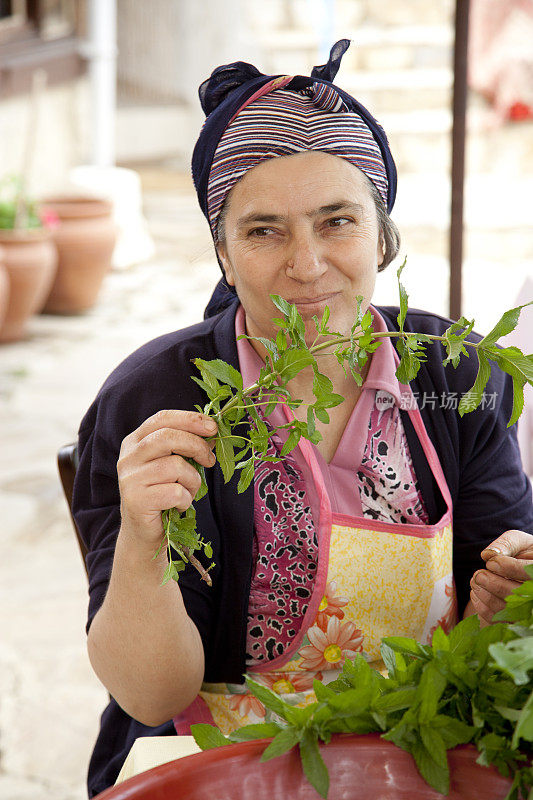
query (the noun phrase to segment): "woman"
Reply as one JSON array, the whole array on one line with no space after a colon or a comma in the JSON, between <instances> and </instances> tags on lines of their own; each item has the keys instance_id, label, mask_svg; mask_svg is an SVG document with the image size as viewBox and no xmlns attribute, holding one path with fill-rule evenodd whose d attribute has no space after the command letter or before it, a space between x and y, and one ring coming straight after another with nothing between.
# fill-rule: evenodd
<instances>
[{"instance_id":1,"label":"woman","mask_svg":"<svg viewBox=\"0 0 533 800\"><path fill-rule=\"evenodd\" d=\"M327 65L314 69L310 77L269 77L242 62L217 69L199 89L207 119L193 155L193 173L201 207L209 221L224 276L209 305L205 322L148 343L119 366L106 382L81 424L74 508L77 523L89 547L90 604L88 649L93 667L114 698L106 710L89 771L91 796L111 784L136 736L187 733L191 722L215 720L224 731L264 717L264 708L242 687L245 670L279 693L295 693L303 703L310 698L313 678L332 679L346 658L361 652L378 665L381 636L395 634L429 640L436 626L452 627L459 615L477 613L487 625L509 591L524 579L533 528L531 493L522 471L514 431L505 428L512 404L510 381L497 371L486 390L496 397L494 406L462 417L444 402L418 410L412 393L457 397L472 385L477 365L469 358L456 370L443 367L441 348L433 347L412 386L401 386L394 375L398 356L387 337L368 362L362 388L346 377L334 358L321 359L321 369L345 401L331 411L330 425L318 425L324 439L315 448L306 441L281 463L258 463L250 489L237 496L235 480L225 486L210 445L216 424L192 409L206 400L192 379L191 358L221 358L242 371L246 386L258 376L264 354L261 344L237 336L273 336L273 292L296 304L305 324L307 338L316 337L312 316L330 307L332 330L349 331L358 294L370 305L377 274L397 255L399 236L388 216L394 202L397 175L384 132L365 109L332 83L348 41L335 44ZM211 589L188 567L178 582L161 585L167 555L153 557L162 537L161 510L189 507L200 481L187 456L207 467L209 493L196 507L199 531L214 547ZM409 313L405 329L441 334L448 322L428 313ZM311 376L304 370L289 383L291 394L312 403ZM397 309L372 309L374 330L397 329ZM291 411L278 407L267 419L269 425L284 424ZM282 436L271 438L269 455L282 449Z\"/></svg>"}]
</instances>

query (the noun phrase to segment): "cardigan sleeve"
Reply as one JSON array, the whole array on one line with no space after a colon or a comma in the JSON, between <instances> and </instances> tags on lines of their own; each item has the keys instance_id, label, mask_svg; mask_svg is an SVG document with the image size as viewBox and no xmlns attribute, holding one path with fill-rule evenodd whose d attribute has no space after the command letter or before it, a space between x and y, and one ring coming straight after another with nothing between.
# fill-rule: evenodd
<instances>
[{"instance_id":1,"label":"cardigan sleeve","mask_svg":"<svg viewBox=\"0 0 533 800\"><path fill-rule=\"evenodd\" d=\"M194 408L194 382L181 380L175 365L170 366L168 358L159 357L131 370L123 369L109 378L82 421L79 431L78 446L79 463L76 474L73 497L73 512L79 531L88 548L87 565L89 580L89 603L87 631L104 600L109 582L120 524L120 498L117 474L117 464L122 440L153 414L164 408ZM180 575L179 584L187 611L199 630L205 649L210 639L213 604L217 602L218 567L212 571L213 587L200 580L197 572L189 565ZM205 498L197 504L198 527L204 539L212 542L214 563L220 564L219 532L212 515L209 500ZM178 388L184 384L190 394L186 397Z\"/></svg>"},{"instance_id":2,"label":"cardigan sleeve","mask_svg":"<svg viewBox=\"0 0 533 800\"><path fill-rule=\"evenodd\" d=\"M454 570L460 613L468 602L471 574L485 565L480 556L481 551L504 531L516 528L533 534L533 505L530 481L523 471L516 433L517 426L507 427L512 411L513 398L512 379L493 364L490 378L485 389L482 406L460 417L457 408L458 401L474 383L478 367L477 357L471 353L469 358L462 358L457 369L442 363L446 353L440 343L426 348L427 357L411 387L422 401L420 411L427 431L435 447L451 494L453 510ZM407 433L416 473L425 497L429 495L429 506L442 510L442 498L428 477L427 463L407 425ZM413 310L407 314L406 329L440 336L452 321L427 312ZM379 308L390 330L397 329L397 307ZM469 338L477 342L482 337L472 333ZM424 404L424 398L432 400Z\"/></svg>"},{"instance_id":3,"label":"cardigan sleeve","mask_svg":"<svg viewBox=\"0 0 533 800\"><path fill-rule=\"evenodd\" d=\"M531 487L529 480L523 471L517 439L517 426L506 427L512 411L513 395L511 378L495 367L484 395L484 407L464 416L460 421L460 471L457 495L454 506L455 569L458 582L467 588L460 600L465 605L468 599L469 581L474 571L485 564L479 556L480 551L506 530L519 529L533 534L533 509Z\"/></svg>"}]
</instances>

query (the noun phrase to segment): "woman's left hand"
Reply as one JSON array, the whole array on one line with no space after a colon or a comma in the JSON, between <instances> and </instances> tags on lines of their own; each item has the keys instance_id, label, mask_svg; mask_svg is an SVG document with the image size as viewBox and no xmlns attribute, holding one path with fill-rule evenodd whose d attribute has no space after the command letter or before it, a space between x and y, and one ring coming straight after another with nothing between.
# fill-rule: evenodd
<instances>
[{"instance_id":1,"label":"woman's left hand","mask_svg":"<svg viewBox=\"0 0 533 800\"><path fill-rule=\"evenodd\" d=\"M478 614L482 626L491 624L493 614L499 611L505 607L505 599L515 588L529 578L523 567L533 563L533 535L519 530L509 530L493 541L489 547L482 551L481 556L486 563L485 569L478 570L473 576L470 583L471 587L470 598L474 613Z\"/></svg>"}]
</instances>

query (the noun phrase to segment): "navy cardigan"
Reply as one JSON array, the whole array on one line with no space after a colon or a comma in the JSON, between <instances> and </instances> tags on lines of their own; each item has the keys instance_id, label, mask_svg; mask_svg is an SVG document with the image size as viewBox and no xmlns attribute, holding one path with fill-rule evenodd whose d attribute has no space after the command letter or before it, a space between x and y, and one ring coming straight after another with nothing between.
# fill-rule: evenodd
<instances>
[{"instance_id":1,"label":"navy cardigan","mask_svg":"<svg viewBox=\"0 0 533 800\"><path fill-rule=\"evenodd\" d=\"M222 359L239 368L234 327L236 302L223 312L192 327L156 338L132 354L109 376L83 420L79 432L79 465L74 486L73 511L79 530L88 547L89 595L89 626L106 593L120 521L116 465L122 439L156 411L165 408L192 409L206 400L190 375L195 373L191 358ZM453 502L454 572L461 612L468 601L470 575L483 564L478 553L506 529L521 529L533 533L533 510L530 485L522 470L515 429L506 427L512 409L512 390L510 378L495 367L485 392L495 401L461 418L453 407L448 408L440 401L443 396L459 397L473 384L477 369L476 356L462 359L458 368L443 367L444 349L438 344L428 346L428 357L411 385L414 392L426 396L426 405L420 409L424 423L440 459ZM208 495L197 504L198 527L204 538L213 543L213 588L198 580L197 572L189 568L179 577L187 611L198 628L205 648L205 681L240 683L245 669L247 607L252 570L253 512L253 485L240 496L236 491L238 475L225 485L218 465L207 471ZM134 740L140 736L174 734L172 721L152 729L133 720L112 700L102 716L101 728L89 768L89 797L112 785ZM401 413L419 485L432 523L439 519L445 507L406 411ZM440 335L450 321L423 311L409 311L404 329ZM397 308L379 307L389 330L397 329Z\"/></svg>"}]
</instances>

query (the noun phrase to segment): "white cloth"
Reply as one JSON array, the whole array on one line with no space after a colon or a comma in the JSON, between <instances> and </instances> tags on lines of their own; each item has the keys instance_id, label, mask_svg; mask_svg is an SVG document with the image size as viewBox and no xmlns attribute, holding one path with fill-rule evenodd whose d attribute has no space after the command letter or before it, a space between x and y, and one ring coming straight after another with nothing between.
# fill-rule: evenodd
<instances>
[{"instance_id":1,"label":"white cloth","mask_svg":"<svg viewBox=\"0 0 533 800\"><path fill-rule=\"evenodd\" d=\"M116 780L116 785L140 773L185 756L201 752L193 737L184 735L182 736L155 736L141 737L136 739L128 755Z\"/></svg>"}]
</instances>

